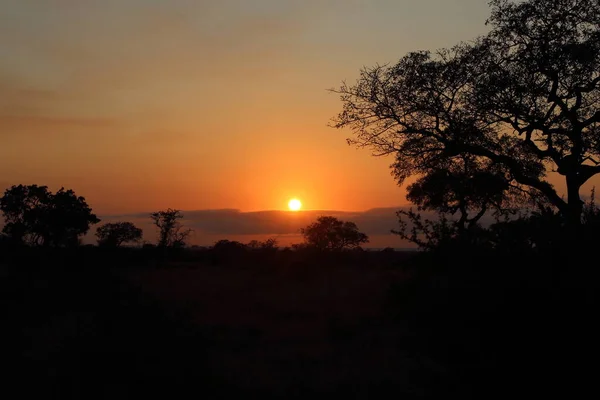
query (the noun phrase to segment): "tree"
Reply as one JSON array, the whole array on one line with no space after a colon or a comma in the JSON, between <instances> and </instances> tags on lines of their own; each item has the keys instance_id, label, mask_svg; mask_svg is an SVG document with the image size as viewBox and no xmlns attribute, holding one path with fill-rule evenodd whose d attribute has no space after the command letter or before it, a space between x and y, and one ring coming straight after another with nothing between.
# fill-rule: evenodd
<instances>
[{"instance_id":1,"label":"tree","mask_svg":"<svg viewBox=\"0 0 600 400\"><path fill-rule=\"evenodd\" d=\"M143 233L142 229L138 228L131 222L117 222L115 223L108 223L98 228L96 234L99 246L114 247L120 247L123 243L134 242L139 242L142 238Z\"/></svg>"},{"instance_id":2,"label":"tree","mask_svg":"<svg viewBox=\"0 0 600 400\"><path fill-rule=\"evenodd\" d=\"M100 222L86 202L85 198L76 196L73 191L62 188L54 194L48 190L47 186L29 185L30 186L18 185L6 190L0 201L0 208L5 219L4 234L10 237L13 242L36 246L46 246L61 247L79 244L79 237L88 233L90 225Z\"/></svg>"},{"instance_id":3,"label":"tree","mask_svg":"<svg viewBox=\"0 0 600 400\"><path fill-rule=\"evenodd\" d=\"M322 250L340 250L350 248L358 248L361 244L369 242L368 236L361 232L359 232L356 224L352 222L345 222L331 216L320 216L315 223L309 225L305 228L301 228L301 232L304 237L307 246L316 248Z\"/></svg>"},{"instance_id":4,"label":"tree","mask_svg":"<svg viewBox=\"0 0 600 400\"><path fill-rule=\"evenodd\" d=\"M343 109L333 121L336 128L350 127L354 134L348 143L372 149L375 155L394 154L392 173L400 185L410 176L429 177L442 169L450 171L465 156L474 163L477 171L490 171L506 188L526 195L530 200L551 205L573 226L580 226L583 207L580 192L581 186L600 171L600 4L597 0L529 0L522 2L491 0L490 33L471 42L435 52L423 51L409 53L393 66L386 65L363 69L355 85L344 84L335 92L341 95ZM564 200L547 178L551 170L564 177L568 198ZM489 202L494 208L499 202Z\"/></svg>"},{"instance_id":5,"label":"tree","mask_svg":"<svg viewBox=\"0 0 600 400\"><path fill-rule=\"evenodd\" d=\"M180 210L169 208L166 210L155 212L150 215L153 222L159 229L159 234L158 247L184 247L187 239L193 231L190 229L185 229L179 220L183 218L183 215Z\"/></svg>"}]
</instances>

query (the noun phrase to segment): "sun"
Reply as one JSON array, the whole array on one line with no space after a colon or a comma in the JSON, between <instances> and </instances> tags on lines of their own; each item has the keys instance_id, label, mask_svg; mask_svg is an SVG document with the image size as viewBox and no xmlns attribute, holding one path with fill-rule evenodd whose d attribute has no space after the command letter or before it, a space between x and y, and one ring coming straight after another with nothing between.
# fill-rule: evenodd
<instances>
[{"instance_id":1,"label":"sun","mask_svg":"<svg viewBox=\"0 0 600 400\"><path fill-rule=\"evenodd\" d=\"M288 203L288 206L291 211L298 211L301 209L302 205L301 201L297 199L293 198L295 199L291 199Z\"/></svg>"}]
</instances>

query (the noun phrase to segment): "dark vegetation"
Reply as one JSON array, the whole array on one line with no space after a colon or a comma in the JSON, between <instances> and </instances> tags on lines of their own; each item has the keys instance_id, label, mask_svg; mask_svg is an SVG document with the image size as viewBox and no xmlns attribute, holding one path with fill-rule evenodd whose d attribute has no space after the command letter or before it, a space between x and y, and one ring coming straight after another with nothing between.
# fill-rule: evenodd
<instances>
[{"instance_id":1,"label":"dark vegetation","mask_svg":"<svg viewBox=\"0 0 600 400\"><path fill-rule=\"evenodd\" d=\"M99 246L118 247L125 243L137 243L143 238L143 231L130 222L118 222L116 223L111 223L105 224L97 229L96 234Z\"/></svg>"},{"instance_id":2,"label":"dark vegetation","mask_svg":"<svg viewBox=\"0 0 600 400\"><path fill-rule=\"evenodd\" d=\"M50 192L46 186L29 185L31 186L17 185L7 190L0 201L0 209L5 219L5 223L2 231L6 239L11 241L15 245L21 244L35 246L54 247L77 246L79 242L79 237L87 233L91 225L100 222L82 197L77 197L73 191L62 188L55 194Z\"/></svg>"},{"instance_id":3,"label":"dark vegetation","mask_svg":"<svg viewBox=\"0 0 600 400\"><path fill-rule=\"evenodd\" d=\"M321 250L332 250L355 249L359 248L361 244L368 243L369 240L367 235L359 231L355 223L341 221L334 217L328 216L323 216L318 218L316 222L302 229L301 232L305 239L306 246Z\"/></svg>"},{"instance_id":4,"label":"dark vegetation","mask_svg":"<svg viewBox=\"0 0 600 400\"><path fill-rule=\"evenodd\" d=\"M417 209L400 212L396 234L419 245L420 252L367 251L359 247L369 239L354 223L323 216L302 231L306 242L281 250L274 239L246 243L222 240L207 248L185 245L192 232L182 224L182 211L170 209L149 214L157 229L156 244L128 247L122 244L141 242L142 232L128 221L97 227L98 246L80 244L79 238L99 221L83 198L63 189L54 194L39 186L15 186L6 191L0 202L5 221L0 247L0 279L4 324L0 339L5 346L3 359L11 372L4 376L7 388L24 397L79 398L137 398L151 395L170 396L293 398L321 397L484 398L513 396L578 398L594 393L599 352L597 321L599 279L597 246L600 218L594 191L583 201L580 188L600 170L600 5L595 0L532 0L521 2L493 0L489 34L447 50L407 54L395 65L364 69L357 83L340 87L344 107L335 124L355 131L351 143L396 157L391 170L400 185L410 176L418 178L408 188L408 197ZM566 182L567 199L560 196L547 177L554 171ZM436 211L439 218L427 220L419 212ZM483 225L484 217L492 215L495 223Z\"/></svg>"}]
</instances>

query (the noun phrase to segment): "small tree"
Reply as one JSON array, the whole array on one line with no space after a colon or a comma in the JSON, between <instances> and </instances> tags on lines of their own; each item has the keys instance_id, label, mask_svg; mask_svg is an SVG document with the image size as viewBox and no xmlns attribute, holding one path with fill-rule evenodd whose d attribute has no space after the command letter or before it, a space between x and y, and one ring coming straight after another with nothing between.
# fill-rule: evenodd
<instances>
[{"instance_id":1,"label":"small tree","mask_svg":"<svg viewBox=\"0 0 600 400\"><path fill-rule=\"evenodd\" d=\"M142 238L143 233L142 229L138 228L131 222L117 222L115 223L108 223L98 228L96 234L99 246L112 247L118 247L125 243L132 242L139 242Z\"/></svg>"},{"instance_id":2,"label":"small tree","mask_svg":"<svg viewBox=\"0 0 600 400\"><path fill-rule=\"evenodd\" d=\"M27 186L19 185L6 190L0 201L0 207L5 219L5 225L2 232L10 238L13 242L36 246L46 246L61 247L79 244L79 238L89 231L90 225L100 222L83 197L77 197L73 191L62 188L55 193L50 192L46 186L31 185Z\"/></svg>"},{"instance_id":3,"label":"small tree","mask_svg":"<svg viewBox=\"0 0 600 400\"><path fill-rule=\"evenodd\" d=\"M331 216L323 216L318 218L316 222L300 230L307 245L322 250L340 250L350 248L358 248L361 244L369 242L368 236L358 230L357 225L352 222L345 222Z\"/></svg>"},{"instance_id":4,"label":"small tree","mask_svg":"<svg viewBox=\"0 0 600 400\"><path fill-rule=\"evenodd\" d=\"M151 218L159 230L159 234L158 247L184 247L187 239L192 233L192 229L187 229L178 221L184 217L180 210L169 208L166 210L155 212L151 214Z\"/></svg>"}]
</instances>

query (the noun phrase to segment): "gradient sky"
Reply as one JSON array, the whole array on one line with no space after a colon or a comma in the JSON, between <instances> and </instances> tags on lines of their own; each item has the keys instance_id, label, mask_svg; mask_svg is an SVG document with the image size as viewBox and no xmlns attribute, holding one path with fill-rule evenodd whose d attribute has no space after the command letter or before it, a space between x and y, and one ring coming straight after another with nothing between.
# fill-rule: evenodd
<instances>
[{"instance_id":1,"label":"gradient sky","mask_svg":"<svg viewBox=\"0 0 600 400\"><path fill-rule=\"evenodd\" d=\"M355 81L361 67L396 61L408 51L450 46L486 32L487 0L25 0L0 0L0 188L21 183L71 188L84 197L98 214L143 212L169 207L187 210L232 208L247 211L285 208L290 197L300 197L306 208L350 211L406 204L403 190L397 187L389 172L390 158L372 158L368 150L357 150L344 143L349 133L326 126L342 107L338 97L326 89L339 86L341 80Z\"/></svg>"}]
</instances>

